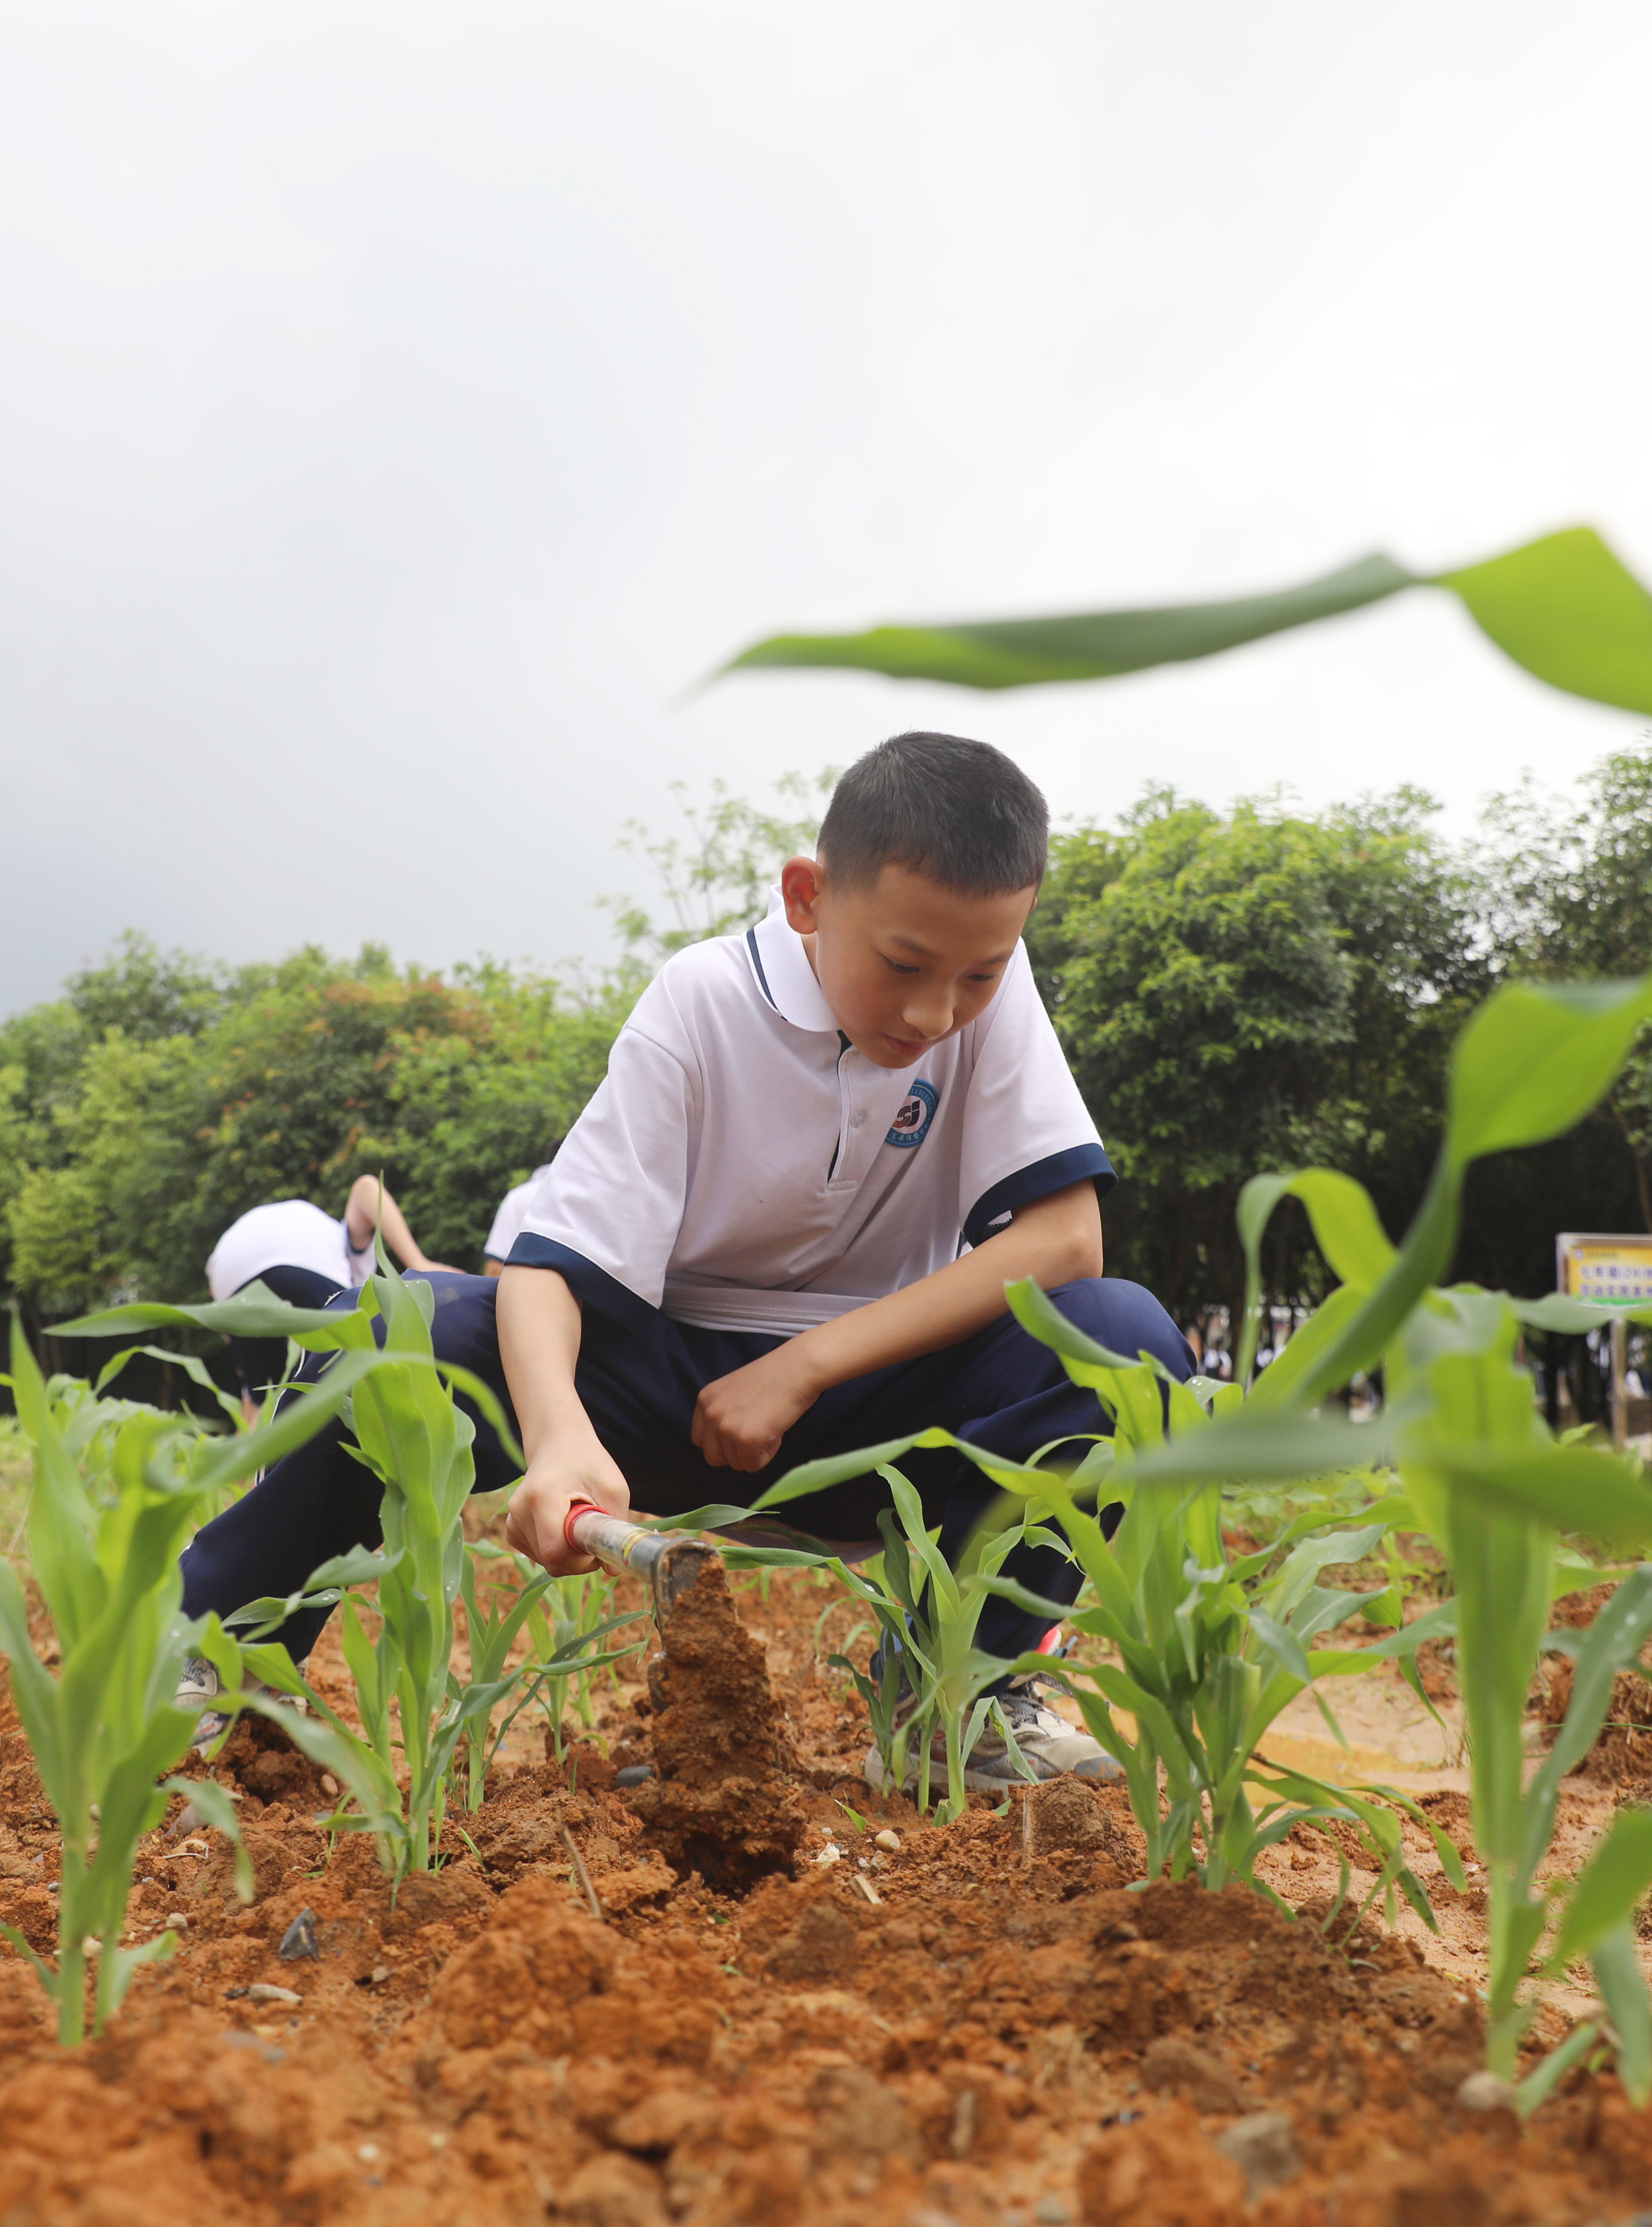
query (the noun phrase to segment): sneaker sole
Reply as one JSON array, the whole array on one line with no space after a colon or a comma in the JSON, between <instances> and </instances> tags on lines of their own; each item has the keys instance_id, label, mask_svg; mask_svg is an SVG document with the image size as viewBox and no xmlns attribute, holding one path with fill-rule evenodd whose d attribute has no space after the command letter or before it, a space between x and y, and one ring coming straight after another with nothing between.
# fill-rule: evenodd
<instances>
[{"instance_id":1,"label":"sneaker sole","mask_svg":"<svg viewBox=\"0 0 1652 2227\"><path fill-rule=\"evenodd\" d=\"M1125 1774L1115 1760L1106 1754L1083 1761L1067 1772L1052 1771L1030 1781L1012 1771L1000 1775L965 1765L964 1782L966 1790L1001 1795L1018 1786L1048 1784L1062 1776L1075 1776L1093 1784L1120 1784ZM884 1769L882 1756L875 1747L864 1759L862 1775L866 1784L879 1793L896 1784ZM944 1764L931 1771L931 1793L946 1791L946 1771ZM909 1767L906 1784L916 1786L916 1771Z\"/></svg>"}]
</instances>

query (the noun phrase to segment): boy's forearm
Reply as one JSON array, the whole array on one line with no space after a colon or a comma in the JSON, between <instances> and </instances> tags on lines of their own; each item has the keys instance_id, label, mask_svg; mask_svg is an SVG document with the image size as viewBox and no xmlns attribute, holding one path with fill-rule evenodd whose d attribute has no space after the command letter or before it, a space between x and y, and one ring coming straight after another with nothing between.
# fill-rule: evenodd
<instances>
[{"instance_id":1,"label":"boy's forearm","mask_svg":"<svg viewBox=\"0 0 1652 2227\"><path fill-rule=\"evenodd\" d=\"M518 1423L523 1450L531 1466L539 1452L571 1438L592 1435L592 1428L577 1394L575 1379L583 1330L580 1305L563 1277L552 1269L507 1266L500 1274L495 1315L501 1363Z\"/></svg>"},{"instance_id":2,"label":"boy's forearm","mask_svg":"<svg viewBox=\"0 0 1652 2227\"><path fill-rule=\"evenodd\" d=\"M781 1350L799 1369L813 1399L831 1387L876 1369L938 1351L977 1333L1005 1313L1005 1284L1031 1275L1045 1288L1102 1273L1103 1250L1100 1209L1094 1184L1087 1180L1018 1209L1010 1227L941 1270L889 1296L800 1334Z\"/></svg>"},{"instance_id":3,"label":"boy's forearm","mask_svg":"<svg viewBox=\"0 0 1652 2227\"><path fill-rule=\"evenodd\" d=\"M499 1280L495 1314L501 1356L526 1462L525 1474L507 1512L506 1541L558 1576L595 1567L591 1560L569 1548L564 1530L569 1509L587 1499L620 1516L629 1512L628 1484L598 1439L577 1394L576 1376L583 1324L579 1304L564 1279L553 1270L507 1265Z\"/></svg>"}]
</instances>

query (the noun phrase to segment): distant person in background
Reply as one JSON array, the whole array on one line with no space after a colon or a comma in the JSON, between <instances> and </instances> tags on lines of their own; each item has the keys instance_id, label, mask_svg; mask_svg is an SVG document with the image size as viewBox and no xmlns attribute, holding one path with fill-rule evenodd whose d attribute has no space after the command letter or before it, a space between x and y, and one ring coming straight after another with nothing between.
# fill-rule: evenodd
<instances>
[{"instance_id":1,"label":"distant person in background","mask_svg":"<svg viewBox=\"0 0 1652 2227\"><path fill-rule=\"evenodd\" d=\"M484 1246L484 1274L489 1278L499 1278L518 1236L521 1234L532 1196L541 1178L549 1171L550 1161L536 1167L528 1179L507 1191L496 1213Z\"/></svg>"},{"instance_id":2,"label":"distant person in background","mask_svg":"<svg viewBox=\"0 0 1652 2227\"><path fill-rule=\"evenodd\" d=\"M319 1309L345 1291L361 1286L374 1271L374 1228L381 1229L386 1246L407 1270L425 1271L445 1268L419 1249L395 1200L376 1177L363 1174L352 1186L343 1216L335 1219L306 1199L292 1198L258 1206L242 1216L221 1235L205 1267L212 1299L226 1300L257 1280L289 1305ZM255 1388L279 1380L286 1356L284 1339L235 1337L230 1339L232 1365L248 1416L258 1407Z\"/></svg>"}]
</instances>

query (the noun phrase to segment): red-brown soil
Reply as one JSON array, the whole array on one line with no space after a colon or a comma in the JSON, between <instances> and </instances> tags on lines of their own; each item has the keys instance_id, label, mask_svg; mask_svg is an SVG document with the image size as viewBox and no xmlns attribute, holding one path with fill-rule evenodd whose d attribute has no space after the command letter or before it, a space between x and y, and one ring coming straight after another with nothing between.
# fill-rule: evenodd
<instances>
[{"instance_id":1,"label":"red-brown soil","mask_svg":"<svg viewBox=\"0 0 1652 2227\"><path fill-rule=\"evenodd\" d=\"M1056 2227L1065 2220L1156 2227L1587 2226L1630 2217L1652 2189L1652 2115L1632 2112L1611 2076L1576 2076L1528 2129L1460 2109L1455 2090L1479 2058L1480 2015L1470 1989L1427 1963L1412 1940L1371 1927L1338 1954L1311 1913L1292 1923L1251 1892L1154 1886L1138 1892L1142 1847L1120 1793L1060 1781L1002 1817L983 1806L942 1831L869 1794L858 1775L864 1716L823 1657L846 1640L854 1605L832 1607L816 1653L813 1626L832 1597L790 1574L736 1584L743 1632L709 1592L668 1670L604 1687L602 1752L577 1744L562 1766L526 1755L499 1770L480 1812L449 1821L444 1868L391 1893L364 1839L328 1843L313 1819L331 1806L318 1774L265 1725L239 1728L214 1769L238 1793L258 1893L243 1907L220 1835L159 1831L145 1848L131 1937L184 1915L184 1945L172 1965L144 1972L107 2036L66 2056L51 2044L47 2005L22 1960L0 1956L0 2227L174 2227L177 2224L522 2227L550 2218L601 2227ZM0 1717L0 1915L49 1943L55 1837L12 1716ZM1323 1910L1324 1856L1310 1835L1281 1851L1276 1883ZM280 1943L305 1911L318 1956L283 1962ZM1467 1848L1467 1805L1447 1791L1429 1805ZM622 1793L615 1764L648 1757L660 1776ZM599 1898L591 1916L569 1841Z\"/></svg>"}]
</instances>

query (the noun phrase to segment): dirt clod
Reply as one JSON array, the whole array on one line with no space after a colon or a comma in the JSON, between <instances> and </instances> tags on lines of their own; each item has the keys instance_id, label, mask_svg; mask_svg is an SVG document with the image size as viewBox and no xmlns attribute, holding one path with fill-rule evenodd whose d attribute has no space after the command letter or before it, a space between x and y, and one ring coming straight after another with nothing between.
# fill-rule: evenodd
<instances>
[{"instance_id":1,"label":"dirt clod","mask_svg":"<svg viewBox=\"0 0 1652 2227\"><path fill-rule=\"evenodd\" d=\"M1141 2071L1142 2083L1152 2090L1184 2096L1198 2110L1205 2112L1243 2111L1247 2101L1242 2084L1230 2069L1210 2051L1181 2035L1164 2035L1151 2042L1143 2054Z\"/></svg>"},{"instance_id":2,"label":"dirt clod","mask_svg":"<svg viewBox=\"0 0 1652 2227\"><path fill-rule=\"evenodd\" d=\"M713 1886L737 1890L767 1873L789 1868L807 1824L795 1785L781 1771L777 1734L780 1717L760 1648L739 1620L722 1565L712 1560L669 1611L660 1651L648 1664L656 1777L627 1791L627 1801L651 1840L681 1875L697 1872Z\"/></svg>"}]
</instances>

